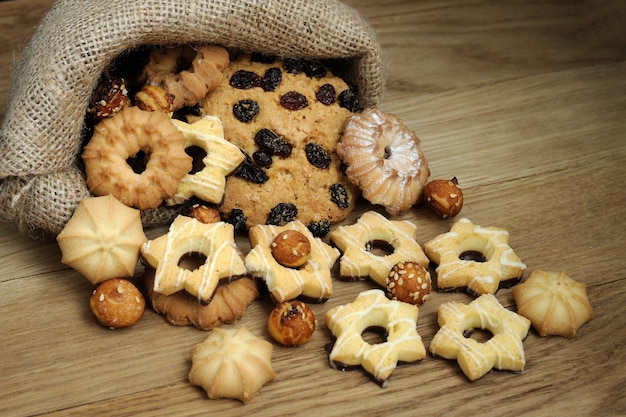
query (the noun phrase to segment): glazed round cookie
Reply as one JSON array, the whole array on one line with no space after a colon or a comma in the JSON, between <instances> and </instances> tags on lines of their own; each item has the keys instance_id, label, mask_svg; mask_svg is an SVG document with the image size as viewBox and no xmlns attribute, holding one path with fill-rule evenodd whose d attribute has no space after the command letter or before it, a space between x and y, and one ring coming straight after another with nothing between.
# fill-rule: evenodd
<instances>
[{"instance_id":1,"label":"glazed round cookie","mask_svg":"<svg viewBox=\"0 0 626 417\"><path fill-rule=\"evenodd\" d=\"M396 215L406 211L418 201L430 172L427 161L421 149L421 141L398 117L375 109L366 109L362 113L351 116L346 122L337 149L338 154L347 166L346 173L349 179L361 189L364 197L373 204L382 205L390 215Z\"/></svg>"},{"instance_id":2,"label":"glazed round cookie","mask_svg":"<svg viewBox=\"0 0 626 417\"><path fill-rule=\"evenodd\" d=\"M225 138L241 148L247 157L239 171L227 179L224 200L219 209L240 231L259 224L283 225L295 219L324 235L331 224L343 220L353 209L360 193L357 187L351 184L343 174L341 162L336 153L336 147L344 121L359 107L354 94L346 83L323 66L309 61L290 59L280 60L255 54L245 54L233 60L224 73L224 80L203 102L203 113L217 116L223 121Z\"/></svg>"}]
</instances>

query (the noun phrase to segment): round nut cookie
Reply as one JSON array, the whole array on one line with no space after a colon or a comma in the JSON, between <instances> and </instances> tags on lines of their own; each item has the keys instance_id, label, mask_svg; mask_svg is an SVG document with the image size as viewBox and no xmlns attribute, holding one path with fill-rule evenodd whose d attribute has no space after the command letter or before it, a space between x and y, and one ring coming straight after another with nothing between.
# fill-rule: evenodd
<instances>
[{"instance_id":1,"label":"round nut cookie","mask_svg":"<svg viewBox=\"0 0 626 417\"><path fill-rule=\"evenodd\" d=\"M345 219L354 207L361 192L345 177L336 148L344 122L352 113L360 110L354 91L341 79L320 63L298 59L280 59L256 54L241 54L225 69L223 82L202 102L203 113L220 117L224 125L225 138L238 146L247 156L239 171L228 178L220 211L240 231L259 224L283 225L297 218L318 235L327 233L329 225Z\"/></svg>"}]
</instances>

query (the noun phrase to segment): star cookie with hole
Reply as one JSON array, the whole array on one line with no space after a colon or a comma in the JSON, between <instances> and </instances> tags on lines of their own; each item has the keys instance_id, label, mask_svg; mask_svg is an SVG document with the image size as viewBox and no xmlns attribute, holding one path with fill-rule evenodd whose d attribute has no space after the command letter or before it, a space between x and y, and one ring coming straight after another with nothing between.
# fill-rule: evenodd
<instances>
[{"instance_id":1,"label":"star cookie with hole","mask_svg":"<svg viewBox=\"0 0 626 417\"><path fill-rule=\"evenodd\" d=\"M418 309L415 305L388 299L382 290L374 289L361 292L353 302L348 304L337 306L327 311L325 315L325 320L329 329L336 338L329 356L330 363L341 366L361 366L385 387L398 362L414 362L424 358L426 351L420 336L417 331ZM362 333L371 328L383 328L386 333L386 339L380 343L371 344L364 340Z\"/></svg>"},{"instance_id":2,"label":"star cookie with hole","mask_svg":"<svg viewBox=\"0 0 626 417\"><path fill-rule=\"evenodd\" d=\"M145 242L141 248L141 253L148 264L156 269L154 283L154 291L168 295L184 290L204 302L209 302L217 286L220 281L243 276L247 273L243 260L234 240L234 229L232 225L224 222L205 224L193 218L179 215L171 225L167 233L155 239ZM193 270L179 266L181 260L189 255L198 255L206 258L205 262L197 268Z\"/></svg>"},{"instance_id":3,"label":"star cookie with hole","mask_svg":"<svg viewBox=\"0 0 626 417\"><path fill-rule=\"evenodd\" d=\"M319 238L314 237L305 225L297 219L283 226L259 225L252 227L249 231L249 236L252 247L251 251L246 255L244 262L250 274L262 279L276 302L280 302L297 298L301 296L313 302L321 302L328 299L332 294L332 280L330 270L340 255L338 250L326 244ZM272 246L274 239L282 233L289 230L297 231L308 240L310 247L310 253L307 260L303 265L295 267L286 266L280 263L272 252Z\"/></svg>"},{"instance_id":4,"label":"star cookie with hole","mask_svg":"<svg viewBox=\"0 0 626 417\"><path fill-rule=\"evenodd\" d=\"M218 204L223 200L226 181L226 177L238 167L244 160L245 156L237 146L224 139L224 130L220 119L213 116L206 116L191 124L172 118L173 125L184 134L185 140L184 146L186 150L196 147L206 154L201 161L202 168L196 172L187 173L180 181L175 195L166 201L170 206L182 203L195 196L207 202Z\"/></svg>"},{"instance_id":5,"label":"star cookie with hole","mask_svg":"<svg viewBox=\"0 0 626 417\"><path fill-rule=\"evenodd\" d=\"M330 239L340 250L343 254L340 260L340 275L345 278L359 279L369 277L382 287L386 287L386 281L392 268L400 262L414 262L423 267L428 267L429 261L416 240L416 232L417 228L411 221L393 221L374 211L365 212L353 225L337 227L330 235ZM377 254L375 250L380 248L381 254Z\"/></svg>"},{"instance_id":6,"label":"star cookie with hole","mask_svg":"<svg viewBox=\"0 0 626 417\"><path fill-rule=\"evenodd\" d=\"M424 251L433 263L437 264L436 273L438 289L454 289L464 288L473 295L494 294L504 281L520 280L527 268L509 245L509 232L499 227L482 227L473 223L468 218L462 218L455 223L448 232L438 236L424 244Z\"/></svg>"},{"instance_id":7,"label":"star cookie with hole","mask_svg":"<svg viewBox=\"0 0 626 417\"><path fill-rule=\"evenodd\" d=\"M522 371L525 365L525 355L522 341L527 337L530 326L530 321L524 317L503 307L493 294L483 294L468 304L456 302L446 302L441 304L438 311L438 323L440 327L429 345L430 354L447 359L456 359L461 369L468 378L473 381L478 379L494 368L501 370ZM465 335L478 329L490 332L492 337L483 343Z\"/></svg>"}]
</instances>

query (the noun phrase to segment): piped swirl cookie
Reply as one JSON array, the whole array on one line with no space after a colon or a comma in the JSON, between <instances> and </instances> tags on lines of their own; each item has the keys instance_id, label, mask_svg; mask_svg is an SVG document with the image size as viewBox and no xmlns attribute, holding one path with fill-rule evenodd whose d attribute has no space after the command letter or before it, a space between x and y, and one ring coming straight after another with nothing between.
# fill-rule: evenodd
<instances>
[{"instance_id":1,"label":"piped swirl cookie","mask_svg":"<svg viewBox=\"0 0 626 417\"><path fill-rule=\"evenodd\" d=\"M426 352L420 336L417 331L418 309L415 305L388 299L382 290L375 289L361 292L355 300L351 303L335 307L327 311L325 315L325 320L329 329L336 338L329 356L330 362L342 366L361 366L385 387L398 362L413 362L424 358ZM370 344L364 340L362 334L369 328L383 328L386 333L386 339L382 343Z\"/></svg>"},{"instance_id":2,"label":"piped swirl cookie","mask_svg":"<svg viewBox=\"0 0 626 417\"><path fill-rule=\"evenodd\" d=\"M369 277L381 287L386 287L389 274L393 267L400 262L414 262L423 267L428 267L429 261L416 240L416 233L417 227L410 221L393 221L374 211L370 211L363 214L355 224L336 228L330 235L330 240L343 252L340 261L340 275L345 278L357 279ZM374 251L378 247L382 247L381 255Z\"/></svg>"},{"instance_id":3,"label":"piped swirl cookie","mask_svg":"<svg viewBox=\"0 0 626 417\"><path fill-rule=\"evenodd\" d=\"M225 329L219 328L212 330L206 340L193 346L191 353L192 366L188 376L191 383L203 387L210 399L227 398L236 399L246 403L253 399L265 384L273 380L276 376L271 363L273 347L271 343L252 334L246 326L236 328Z\"/></svg>"},{"instance_id":4,"label":"piped swirl cookie","mask_svg":"<svg viewBox=\"0 0 626 417\"><path fill-rule=\"evenodd\" d=\"M425 243L424 250L427 256L436 264L437 284L438 289L453 289L466 288L470 293L479 295L496 292L503 281L520 280L527 268L509 245L509 232L499 227L482 227L473 223L468 218L461 218L451 228L449 232L444 233Z\"/></svg>"},{"instance_id":5,"label":"piped swirl cookie","mask_svg":"<svg viewBox=\"0 0 626 417\"><path fill-rule=\"evenodd\" d=\"M141 252L146 262L156 269L153 289L157 292L168 295L184 290L202 302L207 302L211 299L218 284L222 280L227 280L245 275L247 271L234 240L234 230L232 225L224 222L205 224L193 218L179 215L172 223L167 233L142 245ZM206 258L205 262L193 271L179 266L181 259L189 254L197 254Z\"/></svg>"},{"instance_id":6,"label":"piped swirl cookie","mask_svg":"<svg viewBox=\"0 0 626 417\"><path fill-rule=\"evenodd\" d=\"M295 220L283 226L257 225L250 229L249 234L252 250L244 257L245 266L250 274L263 280L275 301L280 302L294 299L301 296L311 301L320 302L329 298L332 294L332 280L330 270L340 255L338 250L323 242L320 238L314 237L302 222ZM287 231L296 231L308 239L310 246L310 252L305 263L297 267L284 266L272 251L272 245L276 237Z\"/></svg>"},{"instance_id":7,"label":"piped swirl cookie","mask_svg":"<svg viewBox=\"0 0 626 417\"><path fill-rule=\"evenodd\" d=\"M438 311L438 323L440 327L429 345L430 354L448 359L456 359L462 371L472 381L479 379L493 368L501 370L520 371L524 369L525 363L525 357L523 342L527 335L530 327L530 321L524 317L504 308L493 294L483 294L468 304L456 302L446 302L441 304ZM465 335L477 329L489 331L493 336L485 342L480 342Z\"/></svg>"},{"instance_id":8,"label":"piped swirl cookie","mask_svg":"<svg viewBox=\"0 0 626 417\"><path fill-rule=\"evenodd\" d=\"M87 197L80 202L70 219L56 238L62 253L61 261L79 272L94 285L112 278L130 277L134 274L140 255L140 248L147 240L141 221L139 210L126 206L110 195L98 197Z\"/></svg>"},{"instance_id":9,"label":"piped swirl cookie","mask_svg":"<svg viewBox=\"0 0 626 417\"><path fill-rule=\"evenodd\" d=\"M512 292L517 308L518 313L528 318L540 336L557 335L572 338L576 335L577 329L593 317L593 310L587 296L587 288L585 284L576 281L569 277L564 271L556 272L536 270L531 273L524 282L513 288Z\"/></svg>"}]
</instances>

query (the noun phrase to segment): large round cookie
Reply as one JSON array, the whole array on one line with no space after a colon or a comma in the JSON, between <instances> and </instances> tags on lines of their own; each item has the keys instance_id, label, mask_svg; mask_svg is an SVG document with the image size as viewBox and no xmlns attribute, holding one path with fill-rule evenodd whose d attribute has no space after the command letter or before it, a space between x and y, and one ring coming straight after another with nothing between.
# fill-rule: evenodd
<instances>
[{"instance_id":1,"label":"large round cookie","mask_svg":"<svg viewBox=\"0 0 626 417\"><path fill-rule=\"evenodd\" d=\"M353 209L360 194L344 175L340 160L335 151L344 121L359 107L354 94L347 84L320 64L309 61L290 59L280 60L266 56L243 54L232 61L224 73L224 80L202 103L203 113L219 116L223 121L225 138L240 147L248 157L238 172L227 179L224 200L219 210L241 230L259 224L282 225L297 218L315 233L324 234L330 224L344 220Z\"/></svg>"}]
</instances>

